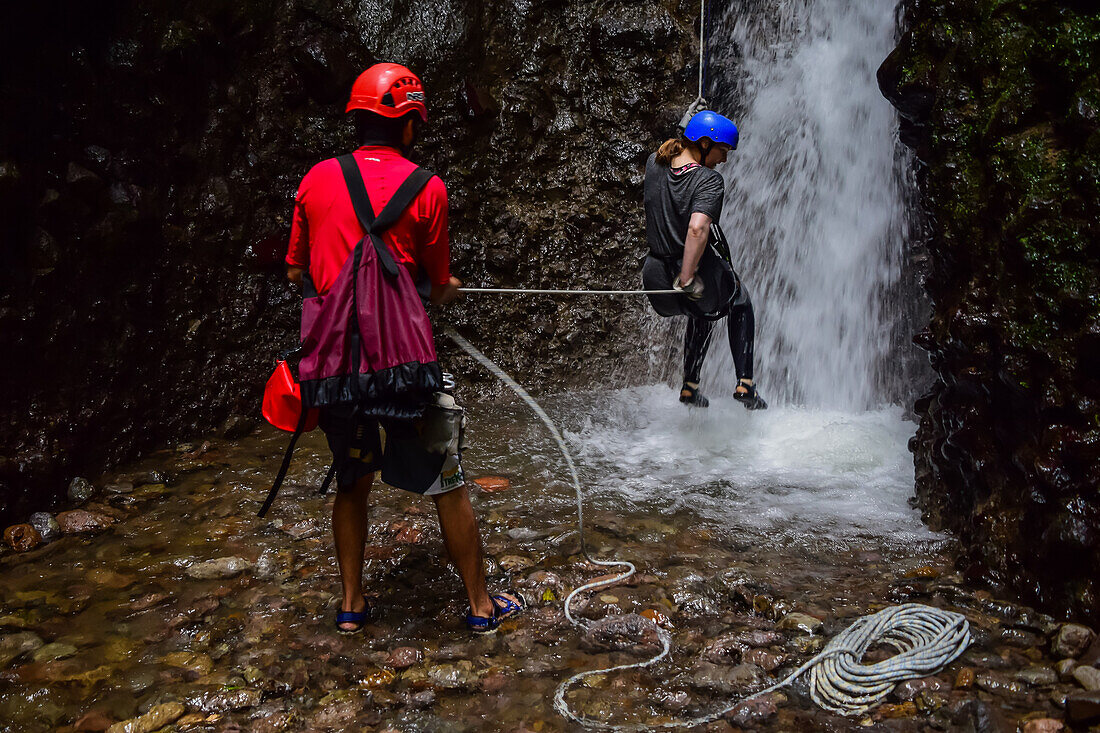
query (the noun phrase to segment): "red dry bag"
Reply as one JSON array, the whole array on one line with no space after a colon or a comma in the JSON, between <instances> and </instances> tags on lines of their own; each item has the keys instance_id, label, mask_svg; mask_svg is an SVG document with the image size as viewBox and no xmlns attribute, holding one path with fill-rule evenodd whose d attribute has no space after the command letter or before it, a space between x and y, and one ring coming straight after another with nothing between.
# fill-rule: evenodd
<instances>
[{"instance_id":1,"label":"red dry bag","mask_svg":"<svg viewBox=\"0 0 1100 733\"><path fill-rule=\"evenodd\" d=\"M303 424L299 424L303 417L300 386L286 360L279 360L275 370L267 382L264 393L262 407L263 417L276 428L289 432L308 432L317 427L319 412L316 408L308 410Z\"/></svg>"}]
</instances>

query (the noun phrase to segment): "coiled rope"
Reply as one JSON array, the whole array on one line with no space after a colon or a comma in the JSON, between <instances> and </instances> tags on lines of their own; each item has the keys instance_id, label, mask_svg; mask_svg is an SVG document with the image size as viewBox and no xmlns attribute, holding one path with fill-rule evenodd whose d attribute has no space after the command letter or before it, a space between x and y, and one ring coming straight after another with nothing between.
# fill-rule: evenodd
<instances>
[{"instance_id":1,"label":"coiled rope","mask_svg":"<svg viewBox=\"0 0 1100 733\"><path fill-rule=\"evenodd\" d=\"M822 708L845 716L858 715L877 705L899 681L933 674L960 656L970 644L969 624L964 615L928 606L911 603L887 608L859 619L829 642L823 650L778 683L732 703L720 710L689 719L660 723L617 724L602 722L574 714L564 696L573 685L587 677L652 666L666 657L671 649L671 634L661 626L653 625L663 648L656 656L644 661L578 673L559 684L554 696L554 707L564 717L590 729L624 731L654 730L698 726L716 720L746 701L785 687L809 670L811 698ZM572 625L585 630L590 622L573 616L570 606L576 595L623 581L635 574L637 568L631 562L597 560L589 554L584 532L583 494L573 459L564 440L552 420L524 388L449 326L443 332L480 364L514 391L535 413L546 426L565 458L575 488L581 553L588 562L599 566L628 568L625 572L580 586L567 595L564 605L565 616ZM868 650L877 644L891 646L898 653L883 661L864 666L861 661Z\"/></svg>"}]
</instances>

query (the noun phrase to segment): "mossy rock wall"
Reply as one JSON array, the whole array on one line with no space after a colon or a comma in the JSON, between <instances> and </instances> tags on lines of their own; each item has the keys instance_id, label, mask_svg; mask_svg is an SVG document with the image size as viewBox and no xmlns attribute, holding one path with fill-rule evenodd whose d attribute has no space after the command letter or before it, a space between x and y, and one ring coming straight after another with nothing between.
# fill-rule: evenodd
<instances>
[{"instance_id":1,"label":"mossy rock wall","mask_svg":"<svg viewBox=\"0 0 1100 733\"><path fill-rule=\"evenodd\" d=\"M454 272L476 286L634 286L644 242L640 186L645 156L670 130L693 95L694 9L674 2L469 0L365 2L304 0L63 3L48 0L11 7L0 32L5 110L0 123L0 203L7 273L0 291L0 330L6 343L0 382L0 519L12 519L55 502L73 475L89 476L136 453L217 425L232 413L253 417L274 355L296 339L299 299L281 275L296 184L312 164L355 147L341 107L357 73L379 59L407 63L425 78L432 115L417 160L440 174L450 189ZM495 297L466 301L448 315L467 336L532 386L606 382L640 356L630 337L645 304ZM477 368L445 351L446 365L472 378Z\"/></svg>"},{"instance_id":2,"label":"mossy rock wall","mask_svg":"<svg viewBox=\"0 0 1100 733\"><path fill-rule=\"evenodd\" d=\"M912 444L917 466L917 500L929 525L952 530L960 537L971 577L1014 590L1045 609L1100 621L1100 11L1094 3L993 0L906 1L903 5L904 36L879 71L880 87L902 114L902 139L916 150L931 266L925 284L934 304L929 328L918 336L940 378L928 395L919 401L920 429Z\"/></svg>"}]
</instances>

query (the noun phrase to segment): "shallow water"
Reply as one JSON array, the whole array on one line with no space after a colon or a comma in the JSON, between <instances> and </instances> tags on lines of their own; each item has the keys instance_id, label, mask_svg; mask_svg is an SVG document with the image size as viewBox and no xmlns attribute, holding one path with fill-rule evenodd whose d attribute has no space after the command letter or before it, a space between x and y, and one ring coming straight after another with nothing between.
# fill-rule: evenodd
<instances>
[{"instance_id":1,"label":"shallow water","mask_svg":"<svg viewBox=\"0 0 1100 733\"><path fill-rule=\"evenodd\" d=\"M186 704L179 730L513 730L566 730L550 704L555 685L573 673L649 656L593 646L563 620L561 602L568 590L604 572L579 558L572 491L552 442L525 408L507 402L475 406L466 465L471 476L505 475L513 488L498 493L472 492L489 558L493 589L516 588L532 603L527 613L492 637L471 640L460 624L465 604L457 578L445 563L431 502L382 486L375 491L366 574L376 616L363 634L347 637L332 631L339 584L331 554L326 500L315 493L328 461L320 434L307 435L284 492L266 521L254 516L278 464L287 437L266 427L241 440L161 452L125 470L136 490L94 501L91 510L115 513L120 521L96 536L68 536L27 554L0 556L2 634L28 633L53 646L17 657L1 670L0 731L53 731L92 711L120 721L171 699ZM715 400L708 411L684 409L666 387L644 387L607 394L587 393L545 400L547 409L565 427L586 486L590 544L598 555L637 562L638 579L597 593L577 606L591 620L629 612L660 611L675 628L671 659L649 673L610 678L570 693L569 701L588 715L644 723L716 708L746 692L721 680L734 662L708 663L708 644L724 633L774 627L787 611L805 611L825 620L824 632L832 636L857 616L912 598L966 611L982 631L984 648L1022 666L1040 651L1000 648L999 622L951 571L950 543L924 530L905 502L911 471L903 441L913 427L892 409L853 415L788 409L749 414L731 401ZM796 687L762 729L849 729L861 724L819 712ZM757 690L812 655L814 639L788 630L765 649L781 663L770 673L756 671ZM239 556L253 565L232 577L199 580L188 573L197 562ZM417 648L422 658L405 671L395 667L389 652L404 645ZM1016 717L1045 703L1033 693L999 705ZM942 675L948 691L958 662Z\"/></svg>"}]
</instances>

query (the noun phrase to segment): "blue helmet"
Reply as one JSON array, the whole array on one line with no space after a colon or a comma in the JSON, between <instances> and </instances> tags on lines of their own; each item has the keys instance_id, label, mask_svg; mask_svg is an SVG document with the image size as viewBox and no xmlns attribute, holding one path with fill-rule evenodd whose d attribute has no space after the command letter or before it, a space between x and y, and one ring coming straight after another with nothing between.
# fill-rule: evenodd
<instances>
[{"instance_id":1,"label":"blue helmet","mask_svg":"<svg viewBox=\"0 0 1100 733\"><path fill-rule=\"evenodd\" d=\"M692 116L684 131L684 135L688 140L697 141L705 136L716 143L722 143L730 145L733 150L737 148L739 136L737 127L733 121L711 110L703 110Z\"/></svg>"}]
</instances>

